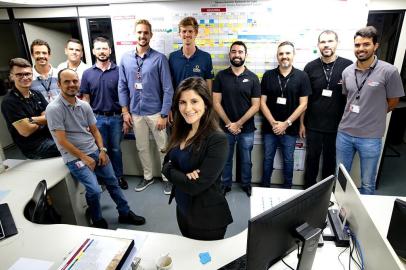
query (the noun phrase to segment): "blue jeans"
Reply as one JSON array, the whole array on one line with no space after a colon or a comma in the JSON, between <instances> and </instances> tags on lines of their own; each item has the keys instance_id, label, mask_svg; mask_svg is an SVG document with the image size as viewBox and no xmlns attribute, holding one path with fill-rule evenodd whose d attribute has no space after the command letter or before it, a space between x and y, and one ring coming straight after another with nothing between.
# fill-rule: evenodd
<instances>
[{"instance_id":1,"label":"blue jeans","mask_svg":"<svg viewBox=\"0 0 406 270\"><path fill-rule=\"evenodd\" d=\"M86 190L86 200L89 207L92 220L97 221L103 218L100 203L100 195L102 191L97 179L98 178L104 183L111 197L116 204L119 215L126 215L129 213L130 209L126 200L120 188L112 167L111 162L104 166L96 166L95 170L93 171L85 165L79 168L75 163L81 160L77 159L66 164L74 178L85 186ZM94 159L98 164L99 154L99 150L87 156L89 156Z\"/></svg>"},{"instance_id":2,"label":"blue jeans","mask_svg":"<svg viewBox=\"0 0 406 270\"><path fill-rule=\"evenodd\" d=\"M292 184L294 163L294 153L296 142L296 136L286 135L281 135L279 136L272 133L263 134L264 142L264 153L263 168L262 185L265 187L269 187L272 174L273 170L274 159L276 152L278 146L280 146L283 158L283 170L284 182L283 187L287 188L291 188Z\"/></svg>"},{"instance_id":3,"label":"blue jeans","mask_svg":"<svg viewBox=\"0 0 406 270\"><path fill-rule=\"evenodd\" d=\"M47 138L45 138L42 142L38 144L34 151L22 151L25 156L30 159L42 159L55 157L59 157L60 153L55 143L51 137Z\"/></svg>"},{"instance_id":4,"label":"blue jeans","mask_svg":"<svg viewBox=\"0 0 406 270\"><path fill-rule=\"evenodd\" d=\"M355 152L358 152L360 158L361 174L361 183L360 194L374 194L375 189L375 185L378 163L380 157L382 144L382 138L364 138L354 137L342 132L338 132L336 142L336 153L337 165L342 163L349 173L350 172Z\"/></svg>"},{"instance_id":5,"label":"blue jeans","mask_svg":"<svg viewBox=\"0 0 406 270\"><path fill-rule=\"evenodd\" d=\"M250 132L248 133L241 133L237 135L234 135L230 133L226 133L228 140L229 145L229 149L227 161L225 166L223 170L223 186L231 187L232 183L232 170L233 164L234 146L236 142L238 148L240 157L241 173L241 187L247 187L251 186L251 182L252 174L251 170L252 168L251 153L253 148L254 140L254 132Z\"/></svg>"},{"instance_id":6,"label":"blue jeans","mask_svg":"<svg viewBox=\"0 0 406 270\"><path fill-rule=\"evenodd\" d=\"M123 176L123 167L121 147L120 144L122 140L123 134L122 132L123 122L121 115L110 116L96 115L97 122L96 125L100 132L102 136L104 144L108 151L108 154L112 164L116 177L118 178Z\"/></svg>"}]
</instances>

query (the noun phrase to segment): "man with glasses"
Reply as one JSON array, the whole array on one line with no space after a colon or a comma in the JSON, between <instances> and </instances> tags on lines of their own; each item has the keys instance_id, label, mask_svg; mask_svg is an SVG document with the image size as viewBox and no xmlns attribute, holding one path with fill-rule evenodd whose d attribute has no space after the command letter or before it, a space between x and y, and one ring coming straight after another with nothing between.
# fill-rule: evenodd
<instances>
[{"instance_id":1,"label":"man with glasses","mask_svg":"<svg viewBox=\"0 0 406 270\"><path fill-rule=\"evenodd\" d=\"M33 78L33 71L31 65L26 59L20 58L15 58L10 60L9 64L10 68L10 78L14 85L10 92L5 96L1 106L1 110L3 114L13 141L20 149L25 156L31 159L40 159L61 156L55 144L47 127L47 122L45 116L45 109L48 103L40 92L31 89Z\"/></svg>"},{"instance_id":2,"label":"man with glasses","mask_svg":"<svg viewBox=\"0 0 406 270\"><path fill-rule=\"evenodd\" d=\"M137 44L135 49L124 54L121 60L118 92L119 90L119 99L122 110L125 131L133 126L136 140L136 145L143 169L144 176L142 181L136 186L135 191L142 191L154 182L152 171L152 161L149 144L150 143L149 134L152 133L160 155L160 164L162 165L164 157L163 151L167 143L167 136L166 129L168 121L168 115L172 105L173 89L168 61L164 55L151 48L149 44L152 37L152 31L151 24L146 20L140 20L136 22L136 34ZM167 179L162 175L164 183L164 194L171 195L171 186Z\"/></svg>"}]
</instances>

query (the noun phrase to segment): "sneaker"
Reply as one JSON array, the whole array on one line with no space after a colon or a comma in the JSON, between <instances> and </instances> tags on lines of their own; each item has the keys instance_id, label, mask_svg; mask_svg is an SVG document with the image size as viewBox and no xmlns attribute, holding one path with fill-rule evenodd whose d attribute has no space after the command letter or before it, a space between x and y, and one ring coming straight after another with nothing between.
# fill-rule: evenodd
<instances>
[{"instance_id":1,"label":"sneaker","mask_svg":"<svg viewBox=\"0 0 406 270\"><path fill-rule=\"evenodd\" d=\"M98 228L104 229L108 229L108 225L105 219L102 218L102 219L93 222L93 227Z\"/></svg>"},{"instance_id":2,"label":"sneaker","mask_svg":"<svg viewBox=\"0 0 406 270\"><path fill-rule=\"evenodd\" d=\"M172 190L172 185L169 181L165 181L163 182L164 188L163 186L163 191L165 195L170 195Z\"/></svg>"},{"instance_id":3,"label":"sneaker","mask_svg":"<svg viewBox=\"0 0 406 270\"><path fill-rule=\"evenodd\" d=\"M126 190L128 189L128 184L126 180L122 177L119 177L118 179L119 187L120 185L121 189Z\"/></svg>"},{"instance_id":4,"label":"sneaker","mask_svg":"<svg viewBox=\"0 0 406 270\"><path fill-rule=\"evenodd\" d=\"M139 184L136 186L134 190L138 192L142 191L154 183L154 179L148 180L145 179L141 180Z\"/></svg>"},{"instance_id":5,"label":"sneaker","mask_svg":"<svg viewBox=\"0 0 406 270\"><path fill-rule=\"evenodd\" d=\"M126 216L122 215L119 215L118 221L120 222L118 223L123 223L135 225L142 225L146 222L144 217L136 215L134 212L130 211L129 212Z\"/></svg>"},{"instance_id":6,"label":"sneaker","mask_svg":"<svg viewBox=\"0 0 406 270\"><path fill-rule=\"evenodd\" d=\"M249 198L250 196L251 198L252 190L251 186L244 186L246 187L242 187L242 189L246 194Z\"/></svg>"},{"instance_id":7,"label":"sneaker","mask_svg":"<svg viewBox=\"0 0 406 270\"><path fill-rule=\"evenodd\" d=\"M223 186L222 189L222 193L225 197L227 193L231 191L231 187L227 186Z\"/></svg>"}]
</instances>

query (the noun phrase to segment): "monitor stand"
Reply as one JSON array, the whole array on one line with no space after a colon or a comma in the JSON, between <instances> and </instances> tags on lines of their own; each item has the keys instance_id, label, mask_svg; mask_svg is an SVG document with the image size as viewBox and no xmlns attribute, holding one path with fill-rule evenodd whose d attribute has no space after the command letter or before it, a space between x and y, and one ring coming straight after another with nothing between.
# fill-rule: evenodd
<instances>
[{"instance_id":1,"label":"monitor stand","mask_svg":"<svg viewBox=\"0 0 406 270\"><path fill-rule=\"evenodd\" d=\"M300 252L298 256L299 259L296 270L311 270L317 249L320 235L322 230L319 228L314 228L306 223L305 223L300 226L296 228L296 231L298 238L302 243Z\"/></svg>"}]
</instances>

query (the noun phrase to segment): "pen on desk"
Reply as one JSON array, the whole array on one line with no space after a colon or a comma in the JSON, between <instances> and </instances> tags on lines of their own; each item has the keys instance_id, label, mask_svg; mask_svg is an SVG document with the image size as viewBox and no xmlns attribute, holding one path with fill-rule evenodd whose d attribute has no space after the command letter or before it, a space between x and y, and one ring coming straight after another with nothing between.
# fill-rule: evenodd
<instances>
[{"instance_id":1,"label":"pen on desk","mask_svg":"<svg viewBox=\"0 0 406 270\"><path fill-rule=\"evenodd\" d=\"M72 262L73 261L75 260L76 263L75 257L76 259L77 256L81 251L87 244L87 243L92 240L90 239L86 239L85 241L67 262L63 268L60 270L64 270L67 269L67 268Z\"/></svg>"}]
</instances>

